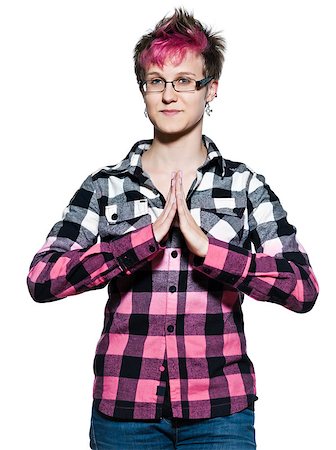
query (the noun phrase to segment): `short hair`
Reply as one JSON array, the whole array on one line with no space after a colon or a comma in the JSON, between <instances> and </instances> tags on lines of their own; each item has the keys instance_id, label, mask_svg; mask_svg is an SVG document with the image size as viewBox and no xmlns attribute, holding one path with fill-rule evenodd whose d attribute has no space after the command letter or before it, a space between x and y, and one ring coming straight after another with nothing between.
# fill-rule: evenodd
<instances>
[{"instance_id":1,"label":"short hair","mask_svg":"<svg viewBox=\"0 0 336 450\"><path fill-rule=\"evenodd\" d=\"M150 64L157 64L161 69L168 58L176 65L180 64L188 51L192 51L202 56L204 63L203 71L205 76L213 76L215 80L219 80L224 62L224 53L226 49L226 43L224 38L217 33L213 32L211 28L204 25L194 18L193 14L188 12L182 8L175 8L174 14L169 17L165 17L156 24L154 30L142 36L137 43L134 49L134 69L138 82L143 81L145 77L145 72Z\"/></svg>"}]
</instances>

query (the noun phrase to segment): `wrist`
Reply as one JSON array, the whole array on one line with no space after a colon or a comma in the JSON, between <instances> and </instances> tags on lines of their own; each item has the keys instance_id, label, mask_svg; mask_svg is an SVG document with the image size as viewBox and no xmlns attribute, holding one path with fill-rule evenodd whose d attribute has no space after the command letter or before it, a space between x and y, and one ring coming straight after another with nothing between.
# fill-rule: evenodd
<instances>
[{"instance_id":1,"label":"wrist","mask_svg":"<svg viewBox=\"0 0 336 450\"><path fill-rule=\"evenodd\" d=\"M206 255L208 251L209 244L209 240L206 236L206 240L205 238L204 243L202 246L202 247L198 253L197 256L205 258Z\"/></svg>"}]
</instances>

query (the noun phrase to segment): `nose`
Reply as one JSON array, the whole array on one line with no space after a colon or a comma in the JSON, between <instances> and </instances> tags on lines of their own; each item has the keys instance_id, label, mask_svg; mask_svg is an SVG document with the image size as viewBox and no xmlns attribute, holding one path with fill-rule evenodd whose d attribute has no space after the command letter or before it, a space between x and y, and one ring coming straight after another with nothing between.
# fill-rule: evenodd
<instances>
[{"instance_id":1,"label":"nose","mask_svg":"<svg viewBox=\"0 0 336 450\"><path fill-rule=\"evenodd\" d=\"M173 83L166 83L166 85L165 89L162 93L162 100L167 103L169 103L177 100L177 93L174 88L172 84Z\"/></svg>"}]
</instances>

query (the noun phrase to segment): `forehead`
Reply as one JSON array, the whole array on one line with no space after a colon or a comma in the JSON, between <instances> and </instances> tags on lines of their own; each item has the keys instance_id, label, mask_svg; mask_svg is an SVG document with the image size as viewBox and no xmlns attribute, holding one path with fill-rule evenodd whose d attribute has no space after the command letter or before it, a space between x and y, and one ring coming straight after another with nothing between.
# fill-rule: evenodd
<instances>
[{"instance_id":1,"label":"forehead","mask_svg":"<svg viewBox=\"0 0 336 450\"><path fill-rule=\"evenodd\" d=\"M167 78L173 77L182 74L187 73L196 77L202 77L204 72L204 61L202 56L193 52L187 52L185 56L179 64L176 64L172 58L169 59L167 58L162 68L156 64L150 64L146 71L146 75L157 74L161 75Z\"/></svg>"}]
</instances>

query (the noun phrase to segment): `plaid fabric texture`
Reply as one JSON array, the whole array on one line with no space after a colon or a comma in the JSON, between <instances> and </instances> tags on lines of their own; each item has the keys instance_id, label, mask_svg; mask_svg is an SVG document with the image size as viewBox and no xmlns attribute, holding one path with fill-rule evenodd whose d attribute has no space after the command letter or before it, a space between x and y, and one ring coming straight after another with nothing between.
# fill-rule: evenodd
<instances>
[{"instance_id":1,"label":"plaid fabric texture","mask_svg":"<svg viewBox=\"0 0 336 450\"><path fill-rule=\"evenodd\" d=\"M288 223L285 211L262 175L256 173L244 164L224 159L212 140L202 135L208 154L206 161L197 169L197 175L186 197L188 207L193 217L210 240L207 255L202 258L190 253L178 226L172 225L167 242L156 242L152 225L164 209L165 199L142 169L141 154L149 148L152 140L143 140L136 143L120 163L105 167L87 177L66 208L62 219L52 227L44 245L33 258L27 281L31 297L38 302L48 302L109 285L103 330L97 345L94 366L95 377L93 393L95 405L101 412L112 417L130 419L157 419L162 417L162 408L168 376L173 417L186 419L209 418L233 413L244 409L257 398L254 368L247 354L242 309L244 294L256 300L272 302L299 313L308 312L313 306L318 294L318 285L305 250L297 240L295 227Z\"/></svg>"}]
</instances>

